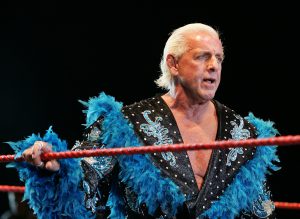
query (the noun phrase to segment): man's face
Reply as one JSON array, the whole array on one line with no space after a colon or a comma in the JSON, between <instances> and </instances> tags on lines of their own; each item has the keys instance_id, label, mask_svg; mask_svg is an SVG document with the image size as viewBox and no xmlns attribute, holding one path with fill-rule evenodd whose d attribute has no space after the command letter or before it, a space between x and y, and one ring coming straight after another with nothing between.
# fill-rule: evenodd
<instances>
[{"instance_id":1,"label":"man's face","mask_svg":"<svg viewBox=\"0 0 300 219\"><path fill-rule=\"evenodd\" d=\"M190 97L198 99L204 101L211 100L214 96L220 82L222 63L224 57L222 44L218 37L210 33L204 32L200 32L198 33L194 33L188 36L188 44L189 48L177 61L177 65L179 84Z\"/></svg>"}]
</instances>

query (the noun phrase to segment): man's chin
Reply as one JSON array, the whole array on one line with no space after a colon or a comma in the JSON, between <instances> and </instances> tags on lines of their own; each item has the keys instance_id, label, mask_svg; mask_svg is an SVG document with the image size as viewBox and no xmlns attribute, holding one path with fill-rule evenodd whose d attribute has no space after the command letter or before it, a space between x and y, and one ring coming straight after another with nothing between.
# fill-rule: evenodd
<instances>
[{"instance_id":1,"label":"man's chin","mask_svg":"<svg viewBox=\"0 0 300 219\"><path fill-rule=\"evenodd\" d=\"M208 92L206 93L202 93L201 95L202 99L208 101L212 100L215 96L215 92Z\"/></svg>"}]
</instances>

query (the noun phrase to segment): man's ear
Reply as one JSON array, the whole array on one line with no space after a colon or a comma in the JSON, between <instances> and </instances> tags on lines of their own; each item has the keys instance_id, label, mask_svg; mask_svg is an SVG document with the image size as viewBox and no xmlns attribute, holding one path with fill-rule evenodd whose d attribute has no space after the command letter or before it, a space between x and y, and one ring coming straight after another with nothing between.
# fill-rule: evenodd
<instances>
[{"instance_id":1,"label":"man's ear","mask_svg":"<svg viewBox=\"0 0 300 219\"><path fill-rule=\"evenodd\" d=\"M171 73L173 76L177 76L178 74L178 70L177 66L178 66L176 58L174 56L170 54L168 54L166 58L166 61Z\"/></svg>"}]
</instances>

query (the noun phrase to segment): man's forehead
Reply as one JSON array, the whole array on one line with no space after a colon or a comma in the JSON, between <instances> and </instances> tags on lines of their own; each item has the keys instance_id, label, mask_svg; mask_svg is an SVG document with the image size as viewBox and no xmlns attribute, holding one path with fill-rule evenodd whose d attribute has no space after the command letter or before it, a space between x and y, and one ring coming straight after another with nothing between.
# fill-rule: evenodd
<instances>
[{"instance_id":1,"label":"man's forehead","mask_svg":"<svg viewBox=\"0 0 300 219\"><path fill-rule=\"evenodd\" d=\"M199 47L201 48L210 50L210 48L214 48L216 49L223 50L222 42L216 34L214 34L206 32L199 32L192 34L189 36L188 37L188 43L191 48L194 47Z\"/></svg>"},{"instance_id":2,"label":"man's forehead","mask_svg":"<svg viewBox=\"0 0 300 219\"><path fill-rule=\"evenodd\" d=\"M201 53L205 52L215 54L219 54L223 55L223 48L221 43L212 43L196 42L197 43L193 43L189 44L189 48L188 51L198 53L202 52Z\"/></svg>"},{"instance_id":3,"label":"man's forehead","mask_svg":"<svg viewBox=\"0 0 300 219\"><path fill-rule=\"evenodd\" d=\"M200 30L196 31L188 33L188 37L191 38L192 38L196 40L204 40L210 38L212 38L220 40L218 34L215 32L204 30Z\"/></svg>"}]
</instances>

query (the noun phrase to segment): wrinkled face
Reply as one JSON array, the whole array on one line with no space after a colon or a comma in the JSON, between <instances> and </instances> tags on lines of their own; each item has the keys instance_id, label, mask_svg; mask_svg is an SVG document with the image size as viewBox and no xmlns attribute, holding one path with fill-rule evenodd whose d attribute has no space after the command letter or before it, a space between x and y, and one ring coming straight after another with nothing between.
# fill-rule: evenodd
<instances>
[{"instance_id":1,"label":"wrinkled face","mask_svg":"<svg viewBox=\"0 0 300 219\"><path fill-rule=\"evenodd\" d=\"M199 99L203 101L211 100L214 96L220 82L222 63L224 57L222 44L219 38L211 33L203 32L199 32L188 35L188 44L189 48L176 62L176 67L177 71L175 76L178 78L179 86L191 97L198 100Z\"/></svg>"}]
</instances>

